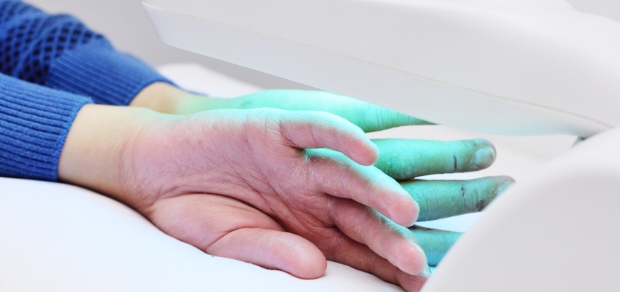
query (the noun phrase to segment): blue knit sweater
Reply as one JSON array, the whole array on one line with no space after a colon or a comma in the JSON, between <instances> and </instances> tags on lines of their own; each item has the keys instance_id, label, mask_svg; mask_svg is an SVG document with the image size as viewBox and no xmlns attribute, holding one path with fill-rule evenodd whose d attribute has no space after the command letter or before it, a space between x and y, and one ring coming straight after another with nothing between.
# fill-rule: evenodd
<instances>
[{"instance_id":1,"label":"blue knit sweater","mask_svg":"<svg viewBox=\"0 0 620 292\"><path fill-rule=\"evenodd\" d=\"M138 92L151 83L167 80L141 61L129 55L117 52L104 37L91 31L75 18L65 15L49 15L18 0L0 0L0 176L48 180L57 180L58 162L68 131L79 109L87 103L127 105Z\"/></svg>"}]
</instances>

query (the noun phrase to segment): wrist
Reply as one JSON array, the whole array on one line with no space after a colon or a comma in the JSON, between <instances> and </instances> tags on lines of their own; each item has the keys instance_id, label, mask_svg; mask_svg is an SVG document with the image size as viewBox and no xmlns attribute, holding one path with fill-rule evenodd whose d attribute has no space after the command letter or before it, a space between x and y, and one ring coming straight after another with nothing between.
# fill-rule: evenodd
<instances>
[{"instance_id":1,"label":"wrist","mask_svg":"<svg viewBox=\"0 0 620 292\"><path fill-rule=\"evenodd\" d=\"M123 185L126 173L123 167L128 152L132 151L133 145L139 137L141 131L146 127L160 120L166 116L147 109L96 105L85 105L78 113L67 136L60 158L58 168L58 176L61 181L89 188L102 193L133 206L138 198L132 198Z\"/></svg>"}]
</instances>

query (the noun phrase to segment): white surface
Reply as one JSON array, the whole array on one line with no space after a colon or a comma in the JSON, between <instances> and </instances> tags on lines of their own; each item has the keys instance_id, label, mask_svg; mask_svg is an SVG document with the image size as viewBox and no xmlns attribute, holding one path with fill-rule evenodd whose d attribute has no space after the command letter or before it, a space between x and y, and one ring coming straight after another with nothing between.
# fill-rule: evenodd
<instances>
[{"instance_id":1,"label":"white surface","mask_svg":"<svg viewBox=\"0 0 620 292\"><path fill-rule=\"evenodd\" d=\"M215 97L233 97L240 96L256 92L263 89L255 85L240 81L213 70L208 69L200 65L193 63L173 63L158 67L158 71L172 80L180 87L193 92L206 94Z\"/></svg>"},{"instance_id":2,"label":"white surface","mask_svg":"<svg viewBox=\"0 0 620 292\"><path fill-rule=\"evenodd\" d=\"M570 3L577 9L583 12L608 17L616 21L620 22L620 2L611 0L566 0Z\"/></svg>"},{"instance_id":3,"label":"white surface","mask_svg":"<svg viewBox=\"0 0 620 292\"><path fill-rule=\"evenodd\" d=\"M537 1L506 0L502 1L370 0L276 0L260 1L232 0L228 1L206 0L146 0L145 5L163 41L175 46L338 93L366 100L441 124L493 133L520 134L541 134L548 133L575 134L585 137L620 124L620 117L616 113L620 106L620 89L617 85L620 76L620 24L609 19L579 12L564 1L557 0Z\"/></svg>"},{"instance_id":4,"label":"white surface","mask_svg":"<svg viewBox=\"0 0 620 292\"><path fill-rule=\"evenodd\" d=\"M58 184L0 178L0 274L0 291L266 291L401 291L396 287L388 284L368 274L334 263L329 263L326 275L318 280L304 281L279 271L271 271L237 261L210 256L195 248L165 235L134 211L117 202L84 189Z\"/></svg>"},{"instance_id":5,"label":"white surface","mask_svg":"<svg viewBox=\"0 0 620 292\"><path fill-rule=\"evenodd\" d=\"M620 281L616 273L620 270L620 236L618 232L620 223L620 158L617 154L620 143L620 128L592 138L582 143L563 157L550 163L525 182L518 184L490 206L480 220L465 234L444 259L423 291L430 292L471 291L479 292L564 291L620 291Z\"/></svg>"}]
</instances>

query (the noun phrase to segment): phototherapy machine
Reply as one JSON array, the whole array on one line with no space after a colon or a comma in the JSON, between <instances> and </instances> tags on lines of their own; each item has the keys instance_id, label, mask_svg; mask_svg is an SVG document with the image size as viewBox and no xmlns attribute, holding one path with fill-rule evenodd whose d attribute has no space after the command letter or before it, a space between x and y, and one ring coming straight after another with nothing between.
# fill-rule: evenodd
<instances>
[{"instance_id":1,"label":"phototherapy machine","mask_svg":"<svg viewBox=\"0 0 620 292\"><path fill-rule=\"evenodd\" d=\"M178 0L145 0L144 5L163 41L176 47L302 83L324 90L360 99L436 123L478 132L506 135L533 135L570 134L581 138L575 146L544 166L526 180L520 181L486 210L480 219L457 243L440 264L423 291L620 291L620 169L620 109L620 20L619 13L592 14L588 9L602 10L613 1L583 1L579 11L576 4L561 0Z\"/></svg>"},{"instance_id":2,"label":"phototherapy machine","mask_svg":"<svg viewBox=\"0 0 620 292\"><path fill-rule=\"evenodd\" d=\"M372 138L458 139L487 138L498 148L494 166L478 173L449 175L510 175L518 181L482 212L431 222L433 228L465 232L439 264L422 291L427 292L479 292L620 291L620 1L614 0L141 0L161 39L171 46L288 79L313 87L373 103L437 124L430 126L403 127L373 134ZM316 280L303 280L286 273L204 253L197 248L166 235L133 209L96 192L67 184L5 178L0 178L0 283L0 291L166 291L339 292L397 292L403 290L374 276L335 262L328 262L326 274ZM262 89L194 64L167 64L157 69L184 89L221 97L242 95Z\"/></svg>"}]
</instances>

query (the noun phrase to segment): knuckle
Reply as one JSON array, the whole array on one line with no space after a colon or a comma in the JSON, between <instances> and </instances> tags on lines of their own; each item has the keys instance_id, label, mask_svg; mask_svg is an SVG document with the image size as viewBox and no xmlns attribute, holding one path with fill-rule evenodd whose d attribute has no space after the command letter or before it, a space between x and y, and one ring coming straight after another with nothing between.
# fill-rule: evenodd
<instances>
[{"instance_id":1,"label":"knuckle","mask_svg":"<svg viewBox=\"0 0 620 292\"><path fill-rule=\"evenodd\" d=\"M480 195L476 186L472 186L471 183L472 182L462 183L460 189L460 195L463 201L463 209L465 212L478 211L481 206L480 203Z\"/></svg>"}]
</instances>

